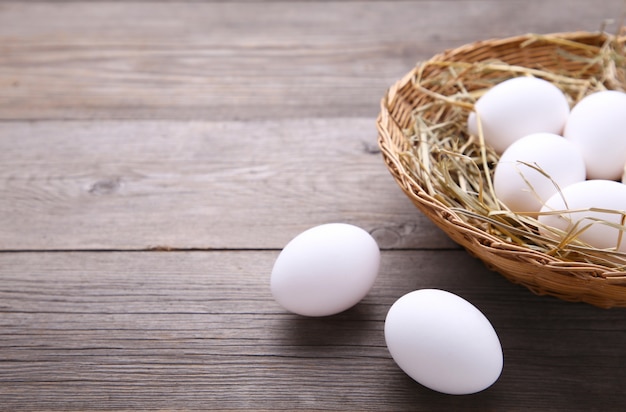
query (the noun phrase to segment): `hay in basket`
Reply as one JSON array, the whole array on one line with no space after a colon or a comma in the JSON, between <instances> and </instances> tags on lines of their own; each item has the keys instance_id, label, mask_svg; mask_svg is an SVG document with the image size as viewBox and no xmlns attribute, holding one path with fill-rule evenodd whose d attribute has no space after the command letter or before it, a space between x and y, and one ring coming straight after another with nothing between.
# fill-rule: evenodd
<instances>
[{"instance_id":1,"label":"hay in basket","mask_svg":"<svg viewBox=\"0 0 626 412\"><path fill-rule=\"evenodd\" d=\"M512 77L530 75L548 80L559 87L568 97L572 105L589 93L605 89L624 90L626 83L625 36L602 33L573 32L547 35L527 35L477 42L443 52L420 64L390 88L381 101L381 111L377 119L378 141L385 163L399 185L412 202L452 239L491 268L515 283L521 284L537 294L554 296L564 300L584 302L601 307L626 307L626 254L614 251L596 249L577 240L575 234L563 233L560 240L540 236L537 218L511 213L495 197L492 184L493 170L499 156L478 136L468 135L466 120L477 98L495 84Z\"/></svg>"}]
</instances>

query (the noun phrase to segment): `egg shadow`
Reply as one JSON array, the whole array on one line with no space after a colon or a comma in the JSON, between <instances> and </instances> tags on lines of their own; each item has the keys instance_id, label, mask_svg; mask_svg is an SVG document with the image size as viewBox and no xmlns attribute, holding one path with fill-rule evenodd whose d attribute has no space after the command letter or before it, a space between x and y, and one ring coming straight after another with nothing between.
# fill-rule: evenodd
<instances>
[{"instance_id":1,"label":"egg shadow","mask_svg":"<svg viewBox=\"0 0 626 412\"><path fill-rule=\"evenodd\" d=\"M340 313L334 315L318 317L310 317L293 314L288 315L282 319L280 327L284 332L283 338L287 344L300 347L317 348L325 351L332 347L345 346L370 346L374 344L384 344L383 330L384 326L384 313L381 313L381 308L372 302L363 301Z\"/></svg>"}]
</instances>

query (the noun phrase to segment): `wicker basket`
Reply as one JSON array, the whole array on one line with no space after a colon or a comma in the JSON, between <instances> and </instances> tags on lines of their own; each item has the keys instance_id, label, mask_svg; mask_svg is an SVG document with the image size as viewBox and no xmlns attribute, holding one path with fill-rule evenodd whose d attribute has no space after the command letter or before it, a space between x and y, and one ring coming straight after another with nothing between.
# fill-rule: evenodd
<instances>
[{"instance_id":1,"label":"wicker basket","mask_svg":"<svg viewBox=\"0 0 626 412\"><path fill-rule=\"evenodd\" d=\"M415 205L452 239L485 263L487 267L498 272L514 283L521 284L537 294L554 296L567 301L585 302L600 307L626 307L626 272L595 264L563 260L541 252L505 241L469 223L439 201L411 176L401 160L401 154L410 149L410 143L405 133L406 129L412 126L414 109L430 102L433 98L415 85L416 74L420 71L421 78L436 75L438 70L445 70L439 65L430 65L425 69L420 64L388 90L381 102L381 111L377 120L379 143L386 165L401 188ZM535 39L529 43L530 35L472 43L434 56L429 62L476 62L497 59L508 64L532 68L567 70L580 70L585 63L572 59L564 60L557 57L564 50L569 53L577 53L576 49L567 50L567 40L600 47L607 41L608 36L601 33L574 32L551 35L566 40L563 44ZM587 75L594 76L593 69ZM562 49L557 54L556 47Z\"/></svg>"}]
</instances>

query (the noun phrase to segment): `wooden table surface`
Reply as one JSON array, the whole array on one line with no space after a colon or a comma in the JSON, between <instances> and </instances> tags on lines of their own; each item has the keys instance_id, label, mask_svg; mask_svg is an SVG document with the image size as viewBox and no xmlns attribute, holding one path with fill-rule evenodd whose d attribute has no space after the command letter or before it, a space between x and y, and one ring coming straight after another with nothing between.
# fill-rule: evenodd
<instances>
[{"instance_id":1,"label":"wooden table surface","mask_svg":"<svg viewBox=\"0 0 626 412\"><path fill-rule=\"evenodd\" d=\"M446 410L623 410L626 406L626 309L604 309L542 297L509 282L460 249L412 206L386 169L376 145L375 119L384 91L420 61L446 49L477 40L529 33L616 29L624 1L554 0L420 0L416 1L190 1L90 2L82 1L0 2L0 410L400 410L423 411ZM425 287L446 289L465 298L481 309L495 327L503 347L504 369L499 380L486 391L466 396L442 395L420 386L395 366L384 343L383 324L389 306L406 292ZM307 228L332 221L356 224L371 232L383 250L380 274L370 294L353 309L328 318L304 318L286 312L272 299L268 281L275 257L289 240Z\"/></svg>"}]
</instances>

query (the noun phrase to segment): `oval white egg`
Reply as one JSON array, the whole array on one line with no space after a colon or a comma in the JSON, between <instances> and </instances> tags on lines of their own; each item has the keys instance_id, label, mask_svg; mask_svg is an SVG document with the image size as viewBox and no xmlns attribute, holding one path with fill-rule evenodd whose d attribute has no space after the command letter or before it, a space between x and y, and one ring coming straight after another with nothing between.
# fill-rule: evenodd
<instances>
[{"instance_id":1,"label":"oval white egg","mask_svg":"<svg viewBox=\"0 0 626 412\"><path fill-rule=\"evenodd\" d=\"M497 84L491 88L476 101L474 108L476 114L472 113L468 118L468 129L471 134L478 135L477 117L479 117L485 142L494 148L497 153L501 153L515 141L529 134L543 132L561 134L570 110L567 98L560 89L553 84L545 80L533 77L516 77Z\"/></svg>"},{"instance_id":2,"label":"oval white egg","mask_svg":"<svg viewBox=\"0 0 626 412\"><path fill-rule=\"evenodd\" d=\"M626 93L618 91L601 91L590 94L579 101L573 108L568 119L563 133L564 137L578 145L585 159L588 179L604 179L613 180L621 177L626 160Z\"/></svg>"},{"instance_id":3,"label":"oval white egg","mask_svg":"<svg viewBox=\"0 0 626 412\"><path fill-rule=\"evenodd\" d=\"M535 133L524 137L515 142L504 151L496 166L494 174L494 189L497 197L512 211L519 212L537 213L549 198L560 189L577 182L585 180L585 165L582 155L576 145L560 136L552 133Z\"/></svg>"},{"instance_id":4,"label":"oval white egg","mask_svg":"<svg viewBox=\"0 0 626 412\"><path fill-rule=\"evenodd\" d=\"M626 185L615 181L595 179L583 181L569 186L552 196L541 209L541 213L552 212L564 212L559 214L545 214L538 217L539 223L568 233L573 230L577 232L586 227L576 238L598 249L615 249L619 246L618 250L626 253L626 235L620 242L619 238L622 231L603 222L610 222L619 226L622 222L622 213L608 213L607 210L626 212ZM541 234L555 238L556 234L544 227L540 227ZM592 211L590 208L597 209Z\"/></svg>"},{"instance_id":5,"label":"oval white egg","mask_svg":"<svg viewBox=\"0 0 626 412\"><path fill-rule=\"evenodd\" d=\"M377 243L368 232L356 226L342 223L331 223L314 227L303 232L291 240L284 248L275 261L271 275L271 291L276 301L286 309L294 313L306 316L327 316L341 312L353 306L366 296L373 285L378 273L380 261L380 252Z\"/></svg>"},{"instance_id":6,"label":"oval white egg","mask_svg":"<svg viewBox=\"0 0 626 412\"><path fill-rule=\"evenodd\" d=\"M433 390L448 394L468 394L481 391L492 385L500 376L503 365L502 349L497 334L489 321L476 307L463 298L446 291L434 289L422 289L405 294L392 305L386 317L384 329L386 343L392 357L401 369L417 382Z\"/></svg>"}]
</instances>

